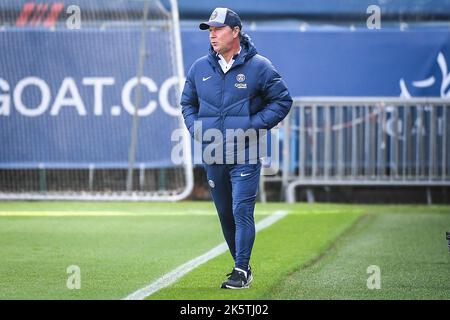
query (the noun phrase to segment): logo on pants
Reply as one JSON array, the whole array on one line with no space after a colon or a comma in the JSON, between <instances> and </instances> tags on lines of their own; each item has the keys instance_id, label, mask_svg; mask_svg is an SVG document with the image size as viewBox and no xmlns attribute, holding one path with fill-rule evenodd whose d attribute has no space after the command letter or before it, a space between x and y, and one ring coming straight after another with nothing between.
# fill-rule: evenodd
<instances>
[{"instance_id":1,"label":"logo on pants","mask_svg":"<svg viewBox=\"0 0 450 320\"><path fill-rule=\"evenodd\" d=\"M215 184L213 180L208 180L208 182L211 188L214 188L215 186Z\"/></svg>"}]
</instances>

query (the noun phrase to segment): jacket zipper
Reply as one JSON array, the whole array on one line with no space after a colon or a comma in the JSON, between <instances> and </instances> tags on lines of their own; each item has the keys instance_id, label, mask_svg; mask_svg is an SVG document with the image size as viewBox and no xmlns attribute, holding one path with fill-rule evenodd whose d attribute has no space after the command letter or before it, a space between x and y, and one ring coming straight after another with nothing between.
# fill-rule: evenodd
<instances>
[{"instance_id":1,"label":"jacket zipper","mask_svg":"<svg viewBox=\"0 0 450 320\"><path fill-rule=\"evenodd\" d=\"M222 157L224 157L225 157L226 153L225 149L226 147L225 143L226 141L226 135L224 131L224 114L223 109L225 84L225 80L226 74L220 69L222 81L221 90L221 97L220 114L220 118L221 130L223 137L223 141L222 139L223 145L222 149L223 151ZM226 159L224 158L223 161L226 162Z\"/></svg>"},{"instance_id":2,"label":"jacket zipper","mask_svg":"<svg viewBox=\"0 0 450 320\"><path fill-rule=\"evenodd\" d=\"M226 132L224 132L225 128L224 127L224 114L223 109L225 84L225 80L227 73L229 73L233 67L236 67L242 64L233 64L233 66L225 73L224 73L219 64L219 71L221 74L222 81L221 92L220 119L221 127L221 131L223 135L223 158L226 154ZM227 160L224 158L224 164Z\"/></svg>"}]
</instances>

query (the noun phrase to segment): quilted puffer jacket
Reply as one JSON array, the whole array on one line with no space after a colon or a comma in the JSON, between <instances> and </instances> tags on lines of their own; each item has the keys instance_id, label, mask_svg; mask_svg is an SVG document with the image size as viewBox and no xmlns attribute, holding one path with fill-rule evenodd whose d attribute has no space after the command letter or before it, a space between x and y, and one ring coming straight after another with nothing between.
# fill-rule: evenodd
<instances>
[{"instance_id":1,"label":"quilted puffer jacket","mask_svg":"<svg viewBox=\"0 0 450 320\"><path fill-rule=\"evenodd\" d=\"M268 59L258 54L248 35L244 34L241 40L241 52L232 58L236 60L226 74L223 72L218 62L219 58L211 46L207 56L202 57L193 63L188 73L181 99L182 112L186 126L193 138L202 142L203 148L212 142L217 144L218 140L209 142L202 139L201 133L205 133L209 129L219 129L223 136L223 146L224 158L237 152L236 148L230 149L225 147L227 139L227 129L240 129L245 130L252 128L258 131L262 129L269 130L275 126L288 114L293 102L286 85L279 74ZM195 132L195 128L201 123L201 132ZM246 162L253 156L246 154ZM258 153L252 157L260 157ZM195 127L194 121L198 121ZM247 142L245 148L249 147Z\"/></svg>"}]
</instances>

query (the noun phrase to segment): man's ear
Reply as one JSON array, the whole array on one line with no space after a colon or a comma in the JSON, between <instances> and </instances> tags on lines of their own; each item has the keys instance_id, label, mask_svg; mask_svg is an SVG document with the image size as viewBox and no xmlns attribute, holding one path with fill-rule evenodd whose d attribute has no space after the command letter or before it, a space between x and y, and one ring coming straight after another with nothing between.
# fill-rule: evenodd
<instances>
[{"instance_id":1,"label":"man's ear","mask_svg":"<svg viewBox=\"0 0 450 320\"><path fill-rule=\"evenodd\" d=\"M239 34L240 30L238 27L234 27L236 28L233 28L233 38L237 38Z\"/></svg>"}]
</instances>

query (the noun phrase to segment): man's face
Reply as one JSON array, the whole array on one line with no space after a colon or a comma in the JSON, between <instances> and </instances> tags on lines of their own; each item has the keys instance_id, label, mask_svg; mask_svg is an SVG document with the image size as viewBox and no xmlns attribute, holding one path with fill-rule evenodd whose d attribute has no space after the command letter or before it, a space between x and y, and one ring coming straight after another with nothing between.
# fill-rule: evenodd
<instances>
[{"instance_id":1,"label":"man's face","mask_svg":"<svg viewBox=\"0 0 450 320\"><path fill-rule=\"evenodd\" d=\"M216 52L221 54L228 51L232 49L234 39L238 36L239 28L235 28L233 29L228 26L220 27L212 27L212 25L209 29L210 33L210 42L215 52Z\"/></svg>"}]
</instances>

